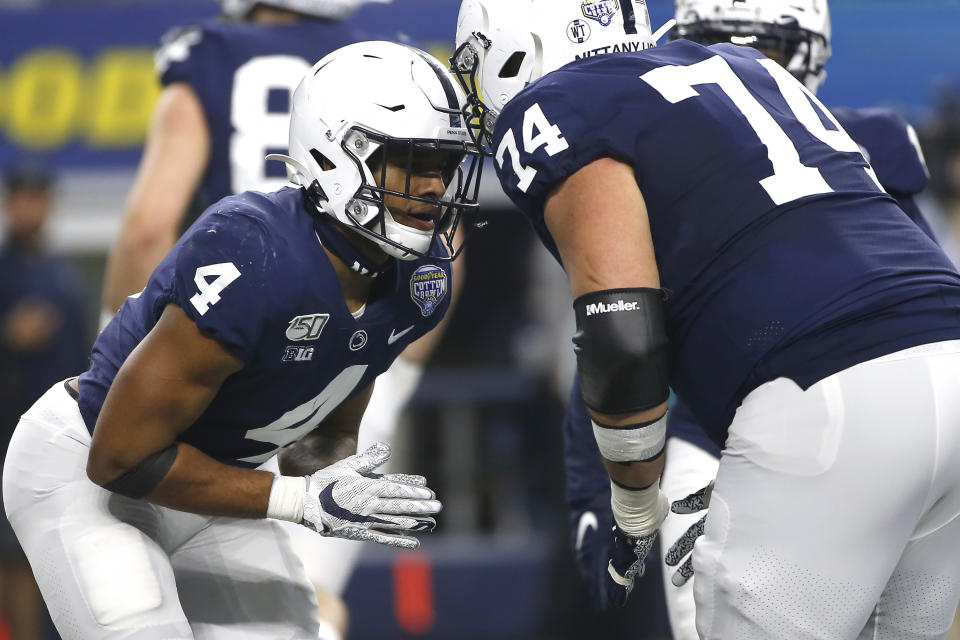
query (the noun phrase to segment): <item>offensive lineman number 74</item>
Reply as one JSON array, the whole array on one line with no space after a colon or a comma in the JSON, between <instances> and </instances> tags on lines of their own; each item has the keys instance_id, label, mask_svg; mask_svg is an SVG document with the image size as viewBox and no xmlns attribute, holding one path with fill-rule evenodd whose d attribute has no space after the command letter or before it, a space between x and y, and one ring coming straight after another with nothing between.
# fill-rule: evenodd
<instances>
[{"instance_id":1,"label":"offensive lineman number 74","mask_svg":"<svg viewBox=\"0 0 960 640\"><path fill-rule=\"evenodd\" d=\"M712 84L719 87L742 114L765 147L775 173L758 182L777 206L804 197L833 191L817 168L803 165L795 145L783 129L750 92L721 55L713 57L688 66L662 66L639 77L673 104L700 95L693 87L697 85ZM797 119L811 134L836 151L861 153L860 149L818 99L778 64L770 60L758 59L758 63L771 75L787 104ZM543 145L550 157L569 147L559 128L548 121L539 104L534 103L524 114L522 133L525 153L532 154ZM517 188L525 193L535 178L537 169L520 165L517 144L513 130L509 128L503 136L495 156L498 166L502 168L505 157L509 153L512 168L519 178ZM814 109L814 103L837 129L828 131ZM883 190L873 170L868 165L865 170L879 190ZM535 128L539 135L532 135Z\"/></svg>"}]
</instances>

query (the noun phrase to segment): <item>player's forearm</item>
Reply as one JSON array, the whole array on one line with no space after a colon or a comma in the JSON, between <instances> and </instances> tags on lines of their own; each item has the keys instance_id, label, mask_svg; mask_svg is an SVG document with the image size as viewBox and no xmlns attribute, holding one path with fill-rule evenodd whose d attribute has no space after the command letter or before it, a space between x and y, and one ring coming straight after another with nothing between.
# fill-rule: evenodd
<instances>
[{"instance_id":1,"label":"player's forearm","mask_svg":"<svg viewBox=\"0 0 960 640\"><path fill-rule=\"evenodd\" d=\"M175 462L165 477L144 499L152 503L181 511L210 515L246 518L260 518L265 517L274 477L271 473L224 464L217 461L192 446L180 443Z\"/></svg>"},{"instance_id":2,"label":"player's forearm","mask_svg":"<svg viewBox=\"0 0 960 640\"><path fill-rule=\"evenodd\" d=\"M176 242L176 234L174 229L143 229L130 225L124 225L109 256L106 270L102 303L104 308L116 313L127 297L140 291L144 288L152 272Z\"/></svg>"},{"instance_id":3,"label":"player's forearm","mask_svg":"<svg viewBox=\"0 0 960 640\"><path fill-rule=\"evenodd\" d=\"M664 457L662 453L653 460L641 462L631 462L627 463L613 462L604 458L603 463L611 479L618 484L630 488L640 488L647 487L655 483L661 476L664 465Z\"/></svg>"},{"instance_id":4,"label":"player's forearm","mask_svg":"<svg viewBox=\"0 0 960 640\"><path fill-rule=\"evenodd\" d=\"M351 432L327 431L323 425L283 450L278 455L278 462L281 473L285 475L296 475L303 476L311 474L357 452L357 433L355 429Z\"/></svg>"}]
</instances>

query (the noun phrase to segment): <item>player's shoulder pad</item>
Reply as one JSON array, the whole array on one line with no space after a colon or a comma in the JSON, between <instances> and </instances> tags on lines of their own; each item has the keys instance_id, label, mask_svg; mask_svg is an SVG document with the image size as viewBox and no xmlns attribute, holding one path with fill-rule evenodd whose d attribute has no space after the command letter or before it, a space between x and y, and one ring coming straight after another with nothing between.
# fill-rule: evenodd
<instances>
[{"instance_id":1,"label":"player's shoulder pad","mask_svg":"<svg viewBox=\"0 0 960 640\"><path fill-rule=\"evenodd\" d=\"M894 195L910 195L918 193L924 189L930 178L916 132L896 111L884 108L853 109L838 107L830 109L841 125L861 148L875 171L884 189Z\"/></svg>"},{"instance_id":2,"label":"player's shoulder pad","mask_svg":"<svg viewBox=\"0 0 960 640\"><path fill-rule=\"evenodd\" d=\"M253 191L226 197L210 206L186 232L181 242L180 256L181 262L187 255L192 260L229 260L234 262L255 264L258 277L269 274L270 267L278 259L278 253L273 246L275 231L271 218L276 205L266 194Z\"/></svg>"},{"instance_id":3,"label":"player's shoulder pad","mask_svg":"<svg viewBox=\"0 0 960 640\"><path fill-rule=\"evenodd\" d=\"M230 42L231 32L236 27L231 23L211 19L192 25L174 27L166 32L154 57L155 69L158 77L164 86L177 82L191 83L199 74L196 68L207 57L220 57L206 52L215 50L218 42Z\"/></svg>"},{"instance_id":4,"label":"player's shoulder pad","mask_svg":"<svg viewBox=\"0 0 960 640\"><path fill-rule=\"evenodd\" d=\"M517 204L527 200L535 210L552 188L580 168L603 154L593 150L601 147L598 136L605 128L595 124L605 121L607 106L614 101L595 91L590 76L570 72L565 68L549 74L528 86L507 104L498 118L494 134L494 161L504 192Z\"/></svg>"},{"instance_id":5,"label":"player's shoulder pad","mask_svg":"<svg viewBox=\"0 0 960 640\"><path fill-rule=\"evenodd\" d=\"M291 289L296 287L296 280L284 273L281 264L284 253L273 229L271 209L274 205L263 193L247 192L236 196L227 197L211 206L183 236L176 246L171 298L203 331L214 337L245 361L250 362L255 353L262 329L269 321L280 300L291 295Z\"/></svg>"}]
</instances>

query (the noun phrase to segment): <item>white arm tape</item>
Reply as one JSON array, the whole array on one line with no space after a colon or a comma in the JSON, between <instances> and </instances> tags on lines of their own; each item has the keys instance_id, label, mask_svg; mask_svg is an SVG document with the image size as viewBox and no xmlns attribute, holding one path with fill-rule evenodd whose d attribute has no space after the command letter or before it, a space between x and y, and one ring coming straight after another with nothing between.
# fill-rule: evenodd
<instances>
[{"instance_id":1,"label":"white arm tape","mask_svg":"<svg viewBox=\"0 0 960 640\"><path fill-rule=\"evenodd\" d=\"M669 503L666 497L660 490L659 480L651 486L643 489L626 489L611 481L611 506L615 521L622 531L632 536L644 536L652 534L659 529L669 510Z\"/></svg>"},{"instance_id":2,"label":"white arm tape","mask_svg":"<svg viewBox=\"0 0 960 640\"><path fill-rule=\"evenodd\" d=\"M266 517L300 523L302 519L304 499L306 492L307 478L303 477L278 475L274 477L267 508Z\"/></svg>"},{"instance_id":3,"label":"white arm tape","mask_svg":"<svg viewBox=\"0 0 960 640\"><path fill-rule=\"evenodd\" d=\"M592 421L594 434L601 454L606 459L615 462L629 462L647 460L656 456L664 448L667 418L665 413L661 418L650 424L634 429L621 429L602 426Z\"/></svg>"}]
</instances>

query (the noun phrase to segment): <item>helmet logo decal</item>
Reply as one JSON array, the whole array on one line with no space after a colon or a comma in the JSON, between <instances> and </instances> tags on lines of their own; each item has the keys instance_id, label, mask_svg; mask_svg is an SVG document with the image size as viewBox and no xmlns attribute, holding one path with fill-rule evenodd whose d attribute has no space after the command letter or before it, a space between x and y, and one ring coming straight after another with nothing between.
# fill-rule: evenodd
<instances>
[{"instance_id":1,"label":"helmet logo decal","mask_svg":"<svg viewBox=\"0 0 960 640\"><path fill-rule=\"evenodd\" d=\"M597 21L604 27L608 26L619 9L619 5L618 0L583 0L581 7L582 13L586 18Z\"/></svg>"},{"instance_id":2,"label":"helmet logo decal","mask_svg":"<svg viewBox=\"0 0 960 640\"><path fill-rule=\"evenodd\" d=\"M428 316L433 313L446 294L447 290L447 273L439 267L434 265L424 265L417 268L411 276L410 285L411 297L420 309L423 316Z\"/></svg>"},{"instance_id":3,"label":"helmet logo decal","mask_svg":"<svg viewBox=\"0 0 960 640\"><path fill-rule=\"evenodd\" d=\"M589 39L591 34L591 29L588 22L578 18L569 23L567 27L567 36L570 41L576 43L582 43Z\"/></svg>"}]
</instances>

